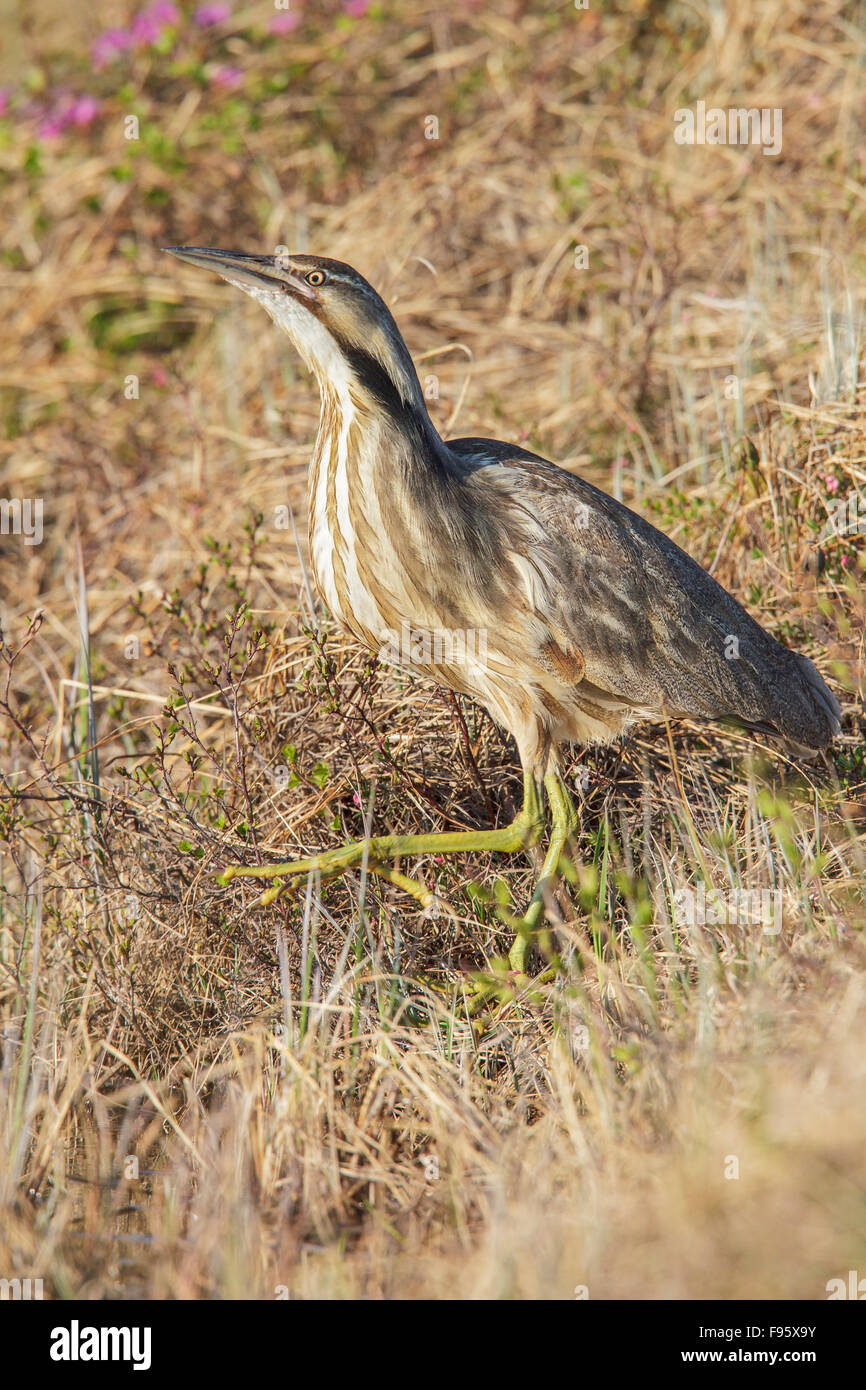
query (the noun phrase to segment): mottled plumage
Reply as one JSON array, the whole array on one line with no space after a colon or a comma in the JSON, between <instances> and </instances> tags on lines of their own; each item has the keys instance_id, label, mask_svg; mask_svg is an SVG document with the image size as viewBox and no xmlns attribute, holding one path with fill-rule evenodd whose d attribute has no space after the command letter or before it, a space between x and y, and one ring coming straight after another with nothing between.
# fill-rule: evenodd
<instances>
[{"instance_id":1,"label":"mottled plumage","mask_svg":"<svg viewBox=\"0 0 866 1390\"><path fill-rule=\"evenodd\" d=\"M839 729L839 705L810 661L777 642L710 576L669 538L602 491L522 448L476 437L443 441L430 420L411 358L386 305L358 272L340 262L304 255L284 258L177 247L181 258L212 268L259 301L292 340L318 380L323 408L310 473L310 551L318 589L335 618L375 651L394 630L484 632L486 650L428 662L428 673L442 684L476 698L514 736L528 777L547 786L560 829L572 826L557 771L560 742L608 742L641 719L735 720L815 750L829 743ZM537 811L527 790L522 827L537 824Z\"/></svg>"}]
</instances>

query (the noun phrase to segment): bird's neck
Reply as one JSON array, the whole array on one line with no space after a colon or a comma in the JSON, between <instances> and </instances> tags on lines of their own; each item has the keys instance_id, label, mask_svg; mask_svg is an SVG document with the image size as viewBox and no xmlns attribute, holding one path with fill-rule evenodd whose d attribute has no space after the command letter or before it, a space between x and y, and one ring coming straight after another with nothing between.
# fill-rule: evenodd
<instances>
[{"instance_id":1,"label":"bird's neck","mask_svg":"<svg viewBox=\"0 0 866 1390\"><path fill-rule=\"evenodd\" d=\"M441 471L447 454L447 448L431 421L419 389L417 398L407 402L376 375L351 373L341 380L319 378L321 408L310 481L312 496L317 492L317 475L320 468L327 470L332 494L340 481L367 489L392 482L411 483L413 473L428 475Z\"/></svg>"},{"instance_id":2,"label":"bird's neck","mask_svg":"<svg viewBox=\"0 0 866 1390\"><path fill-rule=\"evenodd\" d=\"M338 363L312 363L319 387L321 404L317 452L342 437L361 465L388 467L398 453L404 456L401 467L412 469L416 466L427 471L440 469L448 451L429 416L420 383L408 351L400 338L384 362L378 354L358 346L341 343Z\"/></svg>"},{"instance_id":3,"label":"bird's neck","mask_svg":"<svg viewBox=\"0 0 866 1390\"><path fill-rule=\"evenodd\" d=\"M449 471L448 450L429 418L421 393L407 401L397 387L371 365L355 361L355 369L319 376L322 412L309 475L309 530L312 564L318 588L331 612L363 641L371 642L383 625L377 612L371 610L363 620L361 571L375 575L379 590L387 586L391 552L399 534L406 545L421 534L436 511L435 500Z\"/></svg>"}]
</instances>

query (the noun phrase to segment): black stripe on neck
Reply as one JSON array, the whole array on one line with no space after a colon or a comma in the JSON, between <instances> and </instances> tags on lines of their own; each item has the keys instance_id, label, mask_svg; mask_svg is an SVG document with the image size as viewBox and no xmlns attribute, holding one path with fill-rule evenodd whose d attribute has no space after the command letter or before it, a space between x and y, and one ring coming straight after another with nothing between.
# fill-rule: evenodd
<instances>
[{"instance_id":1,"label":"black stripe on neck","mask_svg":"<svg viewBox=\"0 0 866 1390\"><path fill-rule=\"evenodd\" d=\"M417 386L418 400L406 400L390 374L377 358L357 345L338 340L340 351L361 386L370 394L380 407L400 425L406 428L421 428L425 434L433 428L420 393L420 386ZM414 376L414 368L410 365L409 369Z\"/></svg>"}]
</instances>

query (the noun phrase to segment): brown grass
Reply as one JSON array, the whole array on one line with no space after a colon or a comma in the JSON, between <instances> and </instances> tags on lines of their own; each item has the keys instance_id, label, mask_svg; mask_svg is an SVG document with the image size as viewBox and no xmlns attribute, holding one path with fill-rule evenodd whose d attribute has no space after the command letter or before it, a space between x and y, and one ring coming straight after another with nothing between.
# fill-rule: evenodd
<instances>
[{"instance_id":1,"label":"brown grass","mask_svg":"<svg viewBox=\"0 0 866 1390\"><path fill-rule=\"evenodd\" d=\"M823 536L831 507L864 491L866 443L859 361L864 233L863 34L840 3L623 4L607 9L398 4L341 28L338 6L313 7L293 36L265 42L266 3L185 47L187 71L143 53L92 77L84 55L97 30L130 17L123 5L102 5L97 19L44 2L9 48L0 85L26 67L103 98L95 127L40 144L22 97L0 145L2 495L45 499L43 543L0 537L2 605L0 868L0 1277L39 1276L57 1297L306 1297L573 1297L812 1297L866 1259L863 1219L864 954L863 555L860 534ZM530 865L483 857L421 866L449 909L426 917L395 891L356 875L260 911L250 884L216 885L219 865L303 853L375 831L482 826L508 816L521 788L513 748L480 711L378 666L309 607L304 578L306 467L318 409L312 384L253 304L158 253L168 243L313 250L352 261L391 302L424 377L436 374L438 428L521 441L618 494L683 544L774 632L815 659L841 696L846 732L831 757L801 767L739 735L653 727L619 748L573 755L588 776L574 881L554 936L564 966L556 982L514 999L480 1032L465 1016L468 979L508 938L497 900L519 910L532 888ZM784 153L673 144L673 112L697 102L784 108ZM781 932L741 923L678 927L674 894L699 884L782 892ZM197 79L214 54L244 70L244 86L230 98ZM141 140L127 146L118 133L128 112L141 116ZM479 775L464 754L463 718Z\"/></svg>"}]
</instances>

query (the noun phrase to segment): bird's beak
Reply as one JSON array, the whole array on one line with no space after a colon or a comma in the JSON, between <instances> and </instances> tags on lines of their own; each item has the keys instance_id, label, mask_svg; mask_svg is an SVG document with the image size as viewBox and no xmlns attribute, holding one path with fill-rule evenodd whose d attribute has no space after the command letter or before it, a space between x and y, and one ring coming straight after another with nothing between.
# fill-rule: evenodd
<instances>
[{"instance_id":1,"label":"bird's beak","mask_svg":"<svg viewBox=\"0 0 866 1390\"><path fill-rule=\"evenodd\" d=\"M232 284L247 290L264 287L273 291L288 289L299 298L315 302L318 297L313 288L287 263L283 263L275 257L201 247L166 247L165 251L191 264L214 271Z\"/></svg>"}]
</instances>

